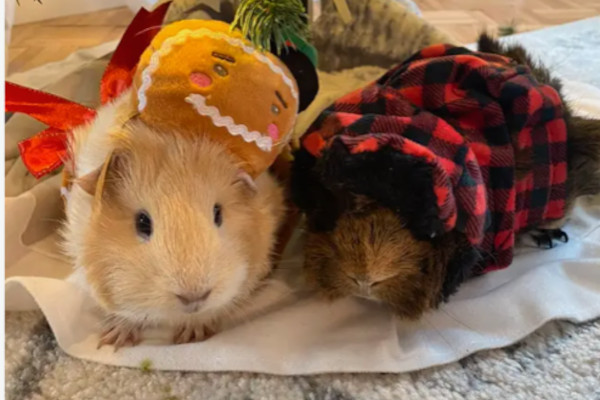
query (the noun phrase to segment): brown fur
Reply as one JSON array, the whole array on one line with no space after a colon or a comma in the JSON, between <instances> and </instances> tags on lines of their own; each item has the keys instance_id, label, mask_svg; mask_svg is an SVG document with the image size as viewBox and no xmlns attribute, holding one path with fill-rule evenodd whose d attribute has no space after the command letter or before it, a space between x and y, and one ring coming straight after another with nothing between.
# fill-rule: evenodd
<instances>
[{"instance_id":1,"label":"brown fur","mask_svg":"<svg viewBox=\"0 0 600 400\"><path fill-rule=\"evenodd\" d=\"M594 120L572 116L569 121L568 131L569 157L569 193L572 200L580 196L600 193L600 120Z\"/></svg>"},{"instance_id":2,"label":"brown fur","mask_svg":"<svg viewBox=\"0 0 600 400\"><path fill-rule=\"evenodd\" d=\"M306 248L306 269L309 282L319 287L326 296L331 299L347 296L358 296L381 302L392 308L399 316L414 319L439 303L447 266L453 253L456 238L452 235L447 235L440 240L431 242L416 240L408 230L404 228L396 215L392 211L382 208L377 208L360 213L342 215L332 233L308 233Z\"/></svg>"},{"instance_id":3,"label":"brown fur","mask_svg":"<svg viewBox=\"0 0 600 400\"><path fill-rule=\"evenodd\" d=\"M225 317L248 299L271 269L270 257L276 229L283 214L283 199L281 191L272 178L265 175L257 178L257 192L237 178L238 168L221 146L202 138L191 139L153 131L139 122L131 122L126 130L114 135L115 151L107 171L105 183L93 212L83 247L83 261L88 279L98 298L108 312L139 324L155 323L184 324L191 320L212 321ZM134 215L141 209L147 210L153 220L154 232L147 242L141 241L135 233ZM211 293L196 313L186 314L176 295L182 293L201 293L210 289ZM215 202L222 205L223 223L220 228L214 225L213 210Z\"/></svg>"}]
</instances>

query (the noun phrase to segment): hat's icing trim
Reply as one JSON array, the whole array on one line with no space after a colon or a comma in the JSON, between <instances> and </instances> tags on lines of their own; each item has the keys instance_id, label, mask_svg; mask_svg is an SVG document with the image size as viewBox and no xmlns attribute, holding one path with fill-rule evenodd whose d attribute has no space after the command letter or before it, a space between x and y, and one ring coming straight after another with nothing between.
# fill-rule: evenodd
<instances>
[{"instance_id":1,"label":"hat's icing trim","mask_svg":"<svg viewBox=\"0 0 600 400\"><path fill-rule=\"evenodd\" d=\"M142 112L147 103L146 92L152 83L152 74L159 68L160 58L170 53L174 46L184 43L187 39L191 38L195 39L203 37L209 37L215 39L224 40L232 45L243 49L243 51L254 56L259 61L269 66L272 71L282 77L283 80L290 89L294 99L298 100L298 94L294 86L293 80L285 74L281 68L273 63L270 59L253 47L246 44L241 39L235 38L221 32L217 32L204 28L194 30L185 29L180 31L176 35L165 40L159 49L152 54L148 65L143 71L141 75L142 83L138 91L138 110Z\"/></svg>"},{"instance_id":2,"label":"hat's icing trim","mask_svg":"<svg viewBox=\"0 0 600 400\"><path fill-rule=\"evenodd\" d=\"M249 131L246 125L238 124L229 116L222 116L218 108L206 104L206 97L200 94L191 94L184 99L189 103L193 105L197 112L201 115L210 117L214 125L218 127L225 127L232 136L241 136L247 143L253 143L262 150L266 152L271 152L273 145L273 141L270 136L266 136L257 131Z\"/></svg>"}]
</instances>

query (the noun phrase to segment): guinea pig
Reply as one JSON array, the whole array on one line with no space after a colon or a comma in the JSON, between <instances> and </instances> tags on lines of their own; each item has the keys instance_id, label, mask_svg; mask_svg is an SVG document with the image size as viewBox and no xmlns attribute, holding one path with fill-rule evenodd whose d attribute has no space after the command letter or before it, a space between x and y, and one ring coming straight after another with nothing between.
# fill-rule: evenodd
<instances>
[{"instance_id":1,"label":"guinea pig","mask_svg":"<svg viewBox=\"0 0 600 400\"><path fill-rule=\"evenodd\" d=\"M467 270L464 266L477 261L478 255L469 249L468 244L460 235L448 234L432 240L418 240L392 210L373 204L367 204L363 197L345 193L349 203L331 230L313 229L315 221L310 218L305 247L305 262L304 267L308 284L319 289L320 293L331 300L343 297L354 296L374 301L387 306L400 316L416 320L426 310L434 308L453 293L458 283L465 279Z\"/></svg>"},{"instance_id":2,"label":"guinea pig","mask_svg":"<svg viewBox=\"0 0 600 400\"><path fill-rule=\"evenodd\" d=\"M473 244L467 235L468 230L446 229L439 215L442 208L434 201L438 192L444 192L445 188L436 184L429 165L390 149L392 145L400 146L397 138L381 135L378 140L360 138L360 128L383 133L397 122L379 121L366 114L378 114L381 103L385 112L411 115L414 109L404 103L396 102L391 91L381 90L388 103L376 98L371 87L358 94L348 95L326 111L302 139L302 147L296 151L292 172L292 198L306 215L305 273L308 281L326 297L332 299L349 296L365 298L382 304L402 318L417 319L449 298L466 279L487 272L487 268L503 256L504 232L492 238L495 253L490 253L486 247ZM546 220L515 232L533 235L540 245L551 247L556 239L567 241L567 236L560 228L566 221L577 196L600 194L600 121L573 116L563 100L566 129L566 173L564 207L564 217ZM506 48L484 34L479 41L479 51L507 56L519 64L527 66L536 80L554 88L560 97L560 83L542 66L534 64L523 48L516 46ZM510 184L527 178L530 171L538 165L530 151L514 152L514 174ZM417 127L404 135L418 138ZM333 130L337 136L321 136L327 130ZM411 66L398 69L410 75ZM390 77L389 86L394 87L399 83ZM326 149L318 156L310 149ZM416 92L407 90L404 95L409 97ZM334 114L337 119L329 118L328 112ZM512 238L504 242L512 246ZM357 105L358 99L366 104ZM325 148L327 139L331 145Z\"/></svg>"},{"instance_id":3,"label":"guinea pig","mask_svg":"<svg viewBox=\"0 0 600 400\"><path fill-rule=\"evenodd\" d=\"M276 233L284 212L282 188L267 172L254 179L240 169L224 147L205 138L156 132L134 117L118 128L105 129L101 122L107 120L121 121L118 104L101 109L95 125L74 131L71 149L73 183L67 205L67 217L63 233L67 252L84 272L92 294L107 315L99 344L134 345L141 341L143 330L148 327L166 326L172 329L174 344L202 340L218 330L227 321L237 317L263 287L271 270L271 255Z\"/></svg>"}]
</instances>

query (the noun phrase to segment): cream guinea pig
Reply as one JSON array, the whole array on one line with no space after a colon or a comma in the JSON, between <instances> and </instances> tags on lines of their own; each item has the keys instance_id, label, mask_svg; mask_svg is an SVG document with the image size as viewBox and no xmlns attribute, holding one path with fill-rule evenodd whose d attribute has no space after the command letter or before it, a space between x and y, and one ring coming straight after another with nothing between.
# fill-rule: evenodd
<instances>
[{"instance_id":1,"label":"cream guinea pig","mask_svg":"<svg viewBox=\"0 0 600 400\"><path fill-rule=\"evenodd\" d=\"M206 138L156 132L131 115L128 91L115 102L100 109L95 121L74 131L70 145L70 169L74 183L69 191L66 211L67 217L63 231L66 251L83 271L92 294L107 314L99 344L114 344L116 348L140 343L144 328L159 325L171 328L174 344L202 340L219 329L225 323L246 315L244 310L254 296L266 287L271 267L271 254L276 232L284 213L283 193L275 180L267 171L254 179L240 169L222 146Z\"/></svg>"}]
</instances>

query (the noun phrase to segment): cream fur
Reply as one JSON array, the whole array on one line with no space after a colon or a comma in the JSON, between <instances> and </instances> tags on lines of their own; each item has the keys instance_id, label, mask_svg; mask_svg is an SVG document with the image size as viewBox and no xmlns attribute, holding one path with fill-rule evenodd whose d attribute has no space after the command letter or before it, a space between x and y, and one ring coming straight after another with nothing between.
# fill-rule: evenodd
<instances>
[{"instance_id":1,"label":"cream fur","mask_svg":"<svg viewBox=\"0 0 600 400\"><path fill-rule=\"evenodd\" d=\"M108 329L120 332L133 342L137 341L144 326L187 327L177 341L199 340L198 335L207 325L211 331L246 318L268 305L252 304L256 291L264 292L259 298L279 297L280 289L264 280L271 270L270 256L277 228L283 215L283 196L281 188L267 172L256 179L256 188L247 187L248 183L237 178L239 169L222 146L201 138L191 139L172 133L156 132L134 119L129 121L131 91L99 110L97 121L74 132L70 147L74 176L76 180L101 168L110 153L116 154L108 170L102 195L93 197L76 183L72 185L66 211L67 219L62 231L65 251L85 274L85 279L78 279L78 284L88 288L101 307L110 315ZM199 291L209 287L212 292L198 313L186 314L175 295L182 292ZM141 243L135 233L134 216L138 209L146 209L152 213L156 232L148 243ZM216 201L224 206L225 221L220 229L214 226L212 208ZM106 343L119 343L122 338L114 337ZM265 290L273 288L273 294L264 294Z\"/></svg>"}]
</instances>

